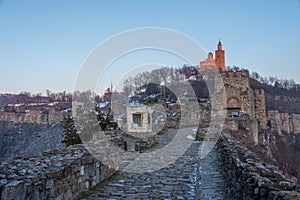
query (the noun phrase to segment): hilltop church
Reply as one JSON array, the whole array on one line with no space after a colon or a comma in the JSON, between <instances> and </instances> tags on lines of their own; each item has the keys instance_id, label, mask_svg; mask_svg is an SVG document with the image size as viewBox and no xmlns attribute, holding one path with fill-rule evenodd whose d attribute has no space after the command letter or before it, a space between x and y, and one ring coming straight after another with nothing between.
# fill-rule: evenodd
<instances>
[{"instance_id":1,"label":"hilltop church","mask_svg":"<svg viewBox=\"0 0 300 200\"><path fill-rule=\"evenodd\" d=\"M215 59L213 58L213 54L211 51L208 55L208 58L205 60L200 62L200 68L213 67L217 67L221 73L225 71L225 53L223 49L222 48L222 44L220 40L217 46L217 50L215 50Z\"/></svg>"}]
</instances>

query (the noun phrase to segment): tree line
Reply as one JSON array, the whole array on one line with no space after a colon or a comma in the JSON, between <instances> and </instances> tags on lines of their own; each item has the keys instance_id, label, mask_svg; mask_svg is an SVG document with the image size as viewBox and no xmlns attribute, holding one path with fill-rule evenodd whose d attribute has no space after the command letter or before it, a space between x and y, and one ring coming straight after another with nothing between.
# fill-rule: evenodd
<instances>
[{"instance_id":1,"label":"tree line","mask_svg":"<svg viewBox=\"0 0 300 200\"><path fill-rule=\"evenodd\" d=\"M293 91L300 91L300 84L296 84L295 80L291 79L285 79L279 78L275 76L271 76L267 77L262 76L258 73L256 72L252 72L250 75L250 77L260 82L261 83L269 85L274 87L277 88L287 89Z\"/></svg>"}]
</instances>

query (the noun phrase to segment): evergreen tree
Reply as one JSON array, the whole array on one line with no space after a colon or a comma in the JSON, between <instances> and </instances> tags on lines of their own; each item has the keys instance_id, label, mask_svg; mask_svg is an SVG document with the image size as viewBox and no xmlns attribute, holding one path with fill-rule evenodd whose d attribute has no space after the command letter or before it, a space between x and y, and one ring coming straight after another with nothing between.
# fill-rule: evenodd
<instances>
[{"instance_id":1,"label":"evergreen tree","mask_svg":"<svg viewBox=\"0 0 300 200\"><path fill-rule=\"evenodd\" d=\"M111 122L113 121L113 114L110 107L108 105L107 111L106 113L97 106L95 107L97 118L97 119L102 130L104 131L108 129L109 128L111 128L116 129L117 125L115 122Z\"/></svg>"},{"instance_id":2,"label":"evergreen tree","mask_svg":"<svg viewBox=\"0 0 300 200\"><path fill-rule=\"evenodd\" d=\"M65 143L67 147L68 146L76 144L80 144L82 143L80 138L75 127L74 121L73 118L74 117L68 116L64 118L64 126L63 130L64 134L63 136L62 143Z\"/></svg>"}]
</instances>

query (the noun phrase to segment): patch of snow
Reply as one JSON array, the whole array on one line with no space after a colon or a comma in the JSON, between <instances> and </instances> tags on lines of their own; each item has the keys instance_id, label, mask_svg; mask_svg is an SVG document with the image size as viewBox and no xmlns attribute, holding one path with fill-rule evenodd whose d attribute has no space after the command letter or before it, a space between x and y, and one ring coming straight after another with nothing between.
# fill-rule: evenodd
<instances>
[{"instance_id":1,"label":"patch of snow","mask_svg":"<svg viewBox=\"0 0 300 200\"><path fill-rule=\"evenodd\" d=\"M190 80L196 80L196 78L193 74L193 76L191 76L187 79Z\"/></svg>"},{"instance_id":2,"label":"patch of snow","mask_svg":"<svg viewBox=\"0 0 300 200\"><path fill-rule=\"evenodd\" d=\"M98 104L100 108L103 108L107 106L108 102L102 102Z\"/></svg>"},{"instance_id":3,"label":"patch of snow","mask_svg":"<svg viewBox=\"0 0 300 200\"><path fill-rule=\"evenodd\" d=\"M186 138L190 140L195 140L195 139L192 135L188 135Z\"/></svg>"},{"instance_id":4,"label":"patch of snow","mask_svg":"<svg viewBox=\"0 0 300 200\"><path fill-rule=\"evenodd\" d=\"M131 106L143 106L144 104L139 103L135 101L130 102L128 105Z\"/></svg>"},{"instance_id":5,"label":"patch of snow","mask_svg":"<svg viewBox=\"0 0 300 200\"><path fill-rule=\"evenodd\" d=\"M58 104L58 102L51 102L53 103L49 103L48 106L53 106Z\"/></svg>"},{"instance_id":6,"label":"patch of snow","mask_svg":"<svg viewBox=\"0 0 300 200\"><path fill-rule=\"evenodd\" d=\"M28 106L38 106L47 105L44 103L32 103L28 104Z\"/></svg>"}]
</instances>

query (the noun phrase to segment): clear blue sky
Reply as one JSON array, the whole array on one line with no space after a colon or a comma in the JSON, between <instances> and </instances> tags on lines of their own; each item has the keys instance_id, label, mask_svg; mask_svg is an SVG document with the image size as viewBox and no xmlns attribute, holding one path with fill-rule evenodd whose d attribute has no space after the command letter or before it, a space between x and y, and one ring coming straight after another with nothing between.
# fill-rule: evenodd
<instances>
[{"instance_id":1,"label":"clear blue sky","mask_svg":"<svg viewBox=\"0 0 300 200\"><path fill-rule=\"evenodd\" d=\"M22 91L39 92L45 93L46 89L54 91L72 91L75 78L81 64L92 50L100 43L109 37L123 31L130 29L144 27L159 27L171 29L181 32L193 38L208 51L214 51L220 37L226 52L226 65L237 65L259 73L265 76L277 76L281 78L292 78L300 83L300 0L266 0L242 1L238 0L218 1L190 1L154 1L135 1L131 0L125 1L103 0L87 1L71 0L67 1L53 0L49 1L31 0L0 0L0 65L1 69L0 88L0 93L17 93ZM183 63L178 59L170 63L180 67Z\"/></svg>"}]
</instances>

